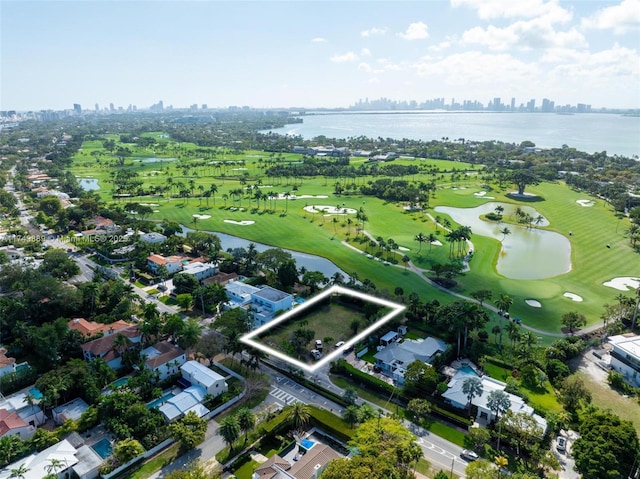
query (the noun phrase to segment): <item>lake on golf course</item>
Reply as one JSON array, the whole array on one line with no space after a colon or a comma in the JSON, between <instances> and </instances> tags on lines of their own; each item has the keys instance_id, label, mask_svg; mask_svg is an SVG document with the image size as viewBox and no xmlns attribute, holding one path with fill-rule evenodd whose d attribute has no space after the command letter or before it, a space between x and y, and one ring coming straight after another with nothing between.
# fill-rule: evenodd
<instances>
[{"instance_id":1,"label":"lake on golf course","mask_svg":"<svg viewBox=\"0 0 640 479\"><path fill-rule=\"evenodd\" d=\"M481 220L480 216L494 211L498 205L504 207L503 218L515 218L516 206L507 203L489 202L474 208L460 208L440 206L435 208L435 212L447 214L458 224L470 227L474 235L480 235L494 238L503 243L497 264L497 272L508 278L515 279L544 279L571 271L571 246L568 238L556 232L540 230L533 226L507 224ZM536 218L539 214L535 209L527 206L521 206L522 211ZM512 232L503 239L504 235L500 232L506 226ZM548 221L544 219L539 226L548 225Z\"/></svg>"}]
</instances>

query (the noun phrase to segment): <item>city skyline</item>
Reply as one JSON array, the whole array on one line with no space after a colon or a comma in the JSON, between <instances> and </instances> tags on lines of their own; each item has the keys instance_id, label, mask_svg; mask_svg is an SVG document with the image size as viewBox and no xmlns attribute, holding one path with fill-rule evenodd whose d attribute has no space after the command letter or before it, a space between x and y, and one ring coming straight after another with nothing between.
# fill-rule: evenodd
<instances>
[{"instance_id":1,"label":"city skyline","mask_svg":"<svg viewBox=\"0 0 640 479\"><path fill-rule=\"evenodd\" d=\"M601 1L475 0L384 2L257 1L253 2L87 1L65 2L61 1L21 2L1 0L2 62L0 110L34 111L72 109L75 103L90 111L92 105L133 104L144 110L161 100L182 109L195 103L213 108L247 105L256 108L347 108L360 98L389 98L395 101L424 101L435 98L478 101L485 104L499 96L508 105L516 97L518 106L532 100L553 99L556 105L591 105L593 109L640 109L640 0Z\"/></svg>"}]
</instances>

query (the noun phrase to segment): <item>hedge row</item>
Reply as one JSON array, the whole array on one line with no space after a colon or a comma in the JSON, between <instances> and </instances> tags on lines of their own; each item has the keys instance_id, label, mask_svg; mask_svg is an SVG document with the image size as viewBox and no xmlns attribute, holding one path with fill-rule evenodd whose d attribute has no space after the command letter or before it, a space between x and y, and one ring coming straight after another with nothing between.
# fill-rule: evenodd
<instances>
[{"instance_id":1,"label":"hedge row","mask_svg":"<svg viewBox=\"0 0 640 479\"><path fill-rule=\"evenodd\" d=\"M352 438L354 431L347 423L338 416L330 412L315 406L309 406L311 415L315 424L326 432L332 435L343 442L347 442Z\"/></svg>"}]
</instances>

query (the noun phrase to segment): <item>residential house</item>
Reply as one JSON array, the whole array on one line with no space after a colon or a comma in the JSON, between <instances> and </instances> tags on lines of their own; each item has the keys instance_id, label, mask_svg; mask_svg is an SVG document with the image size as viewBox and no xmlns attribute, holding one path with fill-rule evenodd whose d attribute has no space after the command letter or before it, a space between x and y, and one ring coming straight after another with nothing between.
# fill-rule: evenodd
<instances>
[{"instance_id":1,"label":"residential house","mask_svg":"<svg viewBox=\"0 0 640 479\"><path fill-rule=\"evenodd\" d=\"M224 377L195 360L189 360L181 366L182 377L185 382L184 384L189 386L196 385L203 387L207 394L209 394L215 397L227 391L228 387Z\"/></svg>"},{"instance_id":2,"label":"residential house","mask_svg":"<svg viewBox=\"0 0 640 479\"><path fill-rule=\"evenodd\" d=\"M257 292L260 288L237 281L232 281L225 284L225 289L229 301L224 305L228 309L232 309L238 307L248 307L252 300L252 293Z\"/></svg>"},{"instance_id":3,"label":"residential house","mask_svg":"<svg viewBox=\"0 0 640 479\"><path fill-rule=\"evenodd\" d=\"M89 408L88 404L81 398L77 398L53 409L52 414L53 419L57 424L61 424L70 419L77 421L81 418L82 414Z\"/></svg>"},{"instance_id":4,"label":"residential house","mask_svg":"<svg viewBox=\"0 0 640 479\"><path fill-rule=\"evenodd\" d=\"M276 289L269 286L265 286L250 294L252 300L251 307L253 313L254 323L254 327L258 327L270 321L274 318L276 312L290 310L293 306L293 295Z\"/></svg>"},{"instance_id":5,"label":"residential house","mask_svg":"<svg viewBox=\"0 0 640 479\"><path fill-rule=\"evenodd\" d=\"M16 369L16 359L11 357L6 356L7 351L4 347L0 347L0 377L5 376L3 375L14 373Z\"/></svg>"},{"instance_id":6,"label":"residential house","mask_svg":"<svg viewBox=\"0 0 640 479\"><path fill-rule=\"evenodd\" d=\"M169 399L158 408L168 422L171 422L184 416L190 412L195 412L200 418L211 412L202 404L207 394L205 388L199 385L194 385L186 388L184 391Z\"/></svg>"},{"instance_id":7,"label":"residential house","mask_svg":"<svg viewBox=\"0 0 640 479\"><path fill-rule=\"evenodd\" d=\"M172 375L180 373L180 368L186 361L186 354L183 349L170 343L166 342L160 342L141 351L141 357L146 357L145 366L152 371L157 372L159 380L163 380Z\"/></svg>"},{"instance_id":8,"label":"residential house","mask_svg":"<svg viewBox=\"0 0 640 479\"><path fill-rule=\"evenodd\" d=\"M224 286L230 282L238 279L238 274L234 272L230 273L226 273L219 271L212 277L203 280L203 284L206 285L212 284L216 284Z\"/></svg>"},{"instance_id":9,"label":"residential house","mask_svg":"<svg viewBox=\"0 0 640 479\"><path fill-rule=\"evenodd\" d=\"M431 364L435 357L446 350L447 344L443 341L431 337L421 340L416 340L406 339L401 342L393 341L386 347L377 352L374 356L375 360L375 366L380 369L382 373L392 378L396 383L400 385L404 383L404 375L409 364L417 360L421 361L427 364ZM394 332L389 332L386 336L391 333L398 334Z\"/></svg>"},{"instance_id":10,"label":"residential house","mask_svg":"<svg viewBox=\"0 0 640 479\"><path fill-rule=\"evenodd\" d=\"M183 270L183 265L189 263L189 257L182 255L175 255L168 257L158 254L152 254L147 257L147 266L150 271L155 274L158 274L161 266L165 267L168 274L171 275Z\"/></svg>"},{"instance_id":11,"label":"residential house","mask_svg":"<svg viewBox=\"0 0 640 479\"><path fill-rule=\"evenodd\" d=\"M146 243L155 244L159 244L163 243L167 240L166 236L160 233L156 232L151 232L147 233L140 234L140 240Z\"/></svg>"},{"instance_id":12,"label":"residential house","mask_svg":"<svg viewBox=\"0 0 640 479\"><path fill-rule=\"evenodd\" d=\"M213 277L217 272L217 266L213 263L208 262L204 263L199 261L195 261L184 265L181 274L187 274L191 275L197 279L198 281L202 281L207 278Z\"/></svg>"},{"instance_id":13,"label":"residential house","mask_svg":"<svg viewBox=\"0 0 640 479\"><path fill-rule=\"evenodd\" d=\"M85 343L81 346L85 360L89 361L95 358L101 358L113 369L118 369L121 367L122 353L128 348L134 347L141 342L142 336L137 326L133 326L116 331L116 334L111 334ZM118 347L116 345L117 338L122 335L126 337L129 341L129 346L126 348Z\"/></svg>"},{"instance_id":14,"label":"residential house","mask_svg":"<svg viewBox=\"0 0 640 479\"><path fill-rule=\"evenodd\" d=\"M119 320L109 324L98 323L93 321L88 321L84 318L74 318L68 322L68 327L81 333L85 337L92 337L102 333L105 336L115 333L123 329L133 326L134 325L121 320Z\"/></svg>"},{"instance_id":15,"label":"residential house","mask_svg":"<svg viewBox=\"0 0 640 479\"><path fill-rule=\"evenodd\" d=\"M66 439L40 452L32 454L9 465L0 471L0 479L8 479L16 476L12 471L24 468L26 472L18 477L25 479L41 479L48 476L51 469L52 459L61 465L56 474L58 478L63 478L76 476L80 479L94 479L98 477L99 468L103 460L88 446L75 447Z\"/></svg>"},{"instance_id":16,"label":"residential house","mask_svg":"<svg viewBox=\"0 0 640 479\"><path fill-rule=\"evenodd\" d=\"M81 233L85 236L102 235L115 234L119 233L122 229L112 220L98 215L93 218L86 221L87 226L90 228Z\"/></svg>"},{"instance_id":17,"label":"residential house","mask_svg":"<svg viewBox=\"0 0 640 479\"><path fill-rule=\"evenodd\" d=\"M327 464L333 460L342 458L343 456L325 444L314 443L298 460L292 464L287 461L276 454L255 469L253 474L252 479L319 479Z\"/></svg>"},{"instance_id":18,"label":"residential house","mask_svg":"<svg viewBox=\"0 0 640 479\"><path fill-rule=\"evenodd\" d=\"M17 413L20 418L28 425L34 427L42 425L46 420L44 413L37 403L37 400L29 399L27 393L21 392L0 400L0 410L4 410L7 414Z\"/></svg>"},{"instance_id":19,"label":"residential house","mask_svg":"<svg viewBox=\"0 0 640 479\"><path fill-rule=\"evenodd\" d=\"M482 389L482 395L472 398L471 402L478 410L476 420L480 422L490 422L495 419L495 415L487 403L490 392L497 390L504 391L506 387L506 383L497 380L485 375L480 377L471 369L466 368L458 370L448 384L448 389L442 395L446 402L457 408L464 409L468 407L468 397L463 391L463 386L466 379L475 377L481 379ZM514 413L522 413L532 417L542 430L543 434L546 432L547 426L546 420L534 412L533 408L525 403L524 399L510 393L506 393L510 400L511 404L509 409Z\"/></svg>"},{"instance_id":20,"label":"residential house","mask_svg":"<svg viewBox=\"0 0 640 479\"><path fill-rule=\"evenodd\" d=\"M608 338L609 343L612 347L610 354L610 365L612 369L623 375L624 379L633 386L640 387L640 336L629 333L628 334L612 336Z\"/></svg>"},{"instance_id":21,"label":"residential house","mask_svg":"<svg viewBox=\"0 0 640 479\"><path fill-rule=\"evenodd\" d=\"M0 409L0 437L11 436L17 436L24 440L30 439L34 434L36 430L36 427L25 422L16 411L11 412L5 409Z\"/></svg>"}]
</instances>

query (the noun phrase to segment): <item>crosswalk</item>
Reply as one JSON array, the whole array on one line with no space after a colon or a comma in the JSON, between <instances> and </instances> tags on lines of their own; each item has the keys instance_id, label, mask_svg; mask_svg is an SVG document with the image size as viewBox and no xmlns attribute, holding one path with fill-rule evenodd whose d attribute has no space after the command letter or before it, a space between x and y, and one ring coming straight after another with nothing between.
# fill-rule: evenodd
<instances>
[{"instance_id":1,"label":"crosswalk","mask_svg":"<svg viewBox=\"0 0 640 479\"><path fill-rule=\"evenodd\" d=\"M269 394L273 397L277 399L283 406L295 403L300 401L294 396L274 386L271 390Z\"/></svg>"}]
</instances>

